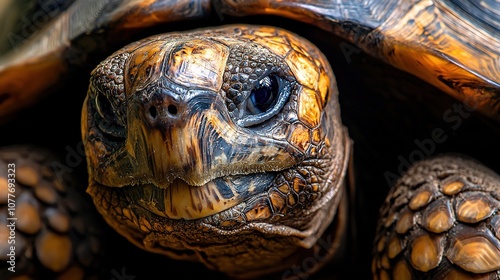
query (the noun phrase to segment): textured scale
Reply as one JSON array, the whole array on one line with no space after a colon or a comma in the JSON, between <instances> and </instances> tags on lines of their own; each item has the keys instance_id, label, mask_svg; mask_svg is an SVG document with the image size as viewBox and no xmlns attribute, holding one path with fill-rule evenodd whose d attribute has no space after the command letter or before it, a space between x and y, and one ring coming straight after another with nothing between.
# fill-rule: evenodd
<instances>
[{"instance_id":1,"label":"textured scale","mask_svg":"<svg viewBox=\"0 0 500 280\"><path fill-rule=\"evenodd\" d=\"M122 54L124 55L119 56L103 65L95 70L99 78L94 82L96 87L100 87L101 91L105 94L106 97L113 96L117 97L111 100L114 102L111 104L114 111L116 111L116 114L119 120L120 125L125 125L126 121L125 93L124 92L123 70L125 61L127 60L128 56L127 54Z\"/></svg>"},{"instance_id":2,"label":"textured scale","mask_svg":"<svg viewBox=\"0 0 500 280\"><path fill-rule=\"evenodd\" d=\"M0 220L4 226L0 227L0 279L71 279L87 279L99 275L100 263L103 259L105 246L102 242L102 221L92 206L90 201L74 181L52 165L58 159L46 151L28 146L13 146L0 148ZM8 183L8 164L15 164L15 193L9 192ZM10 246L15 246L15 273L9 271L9 261ZM15 233L10 233L10 228L6 226L12 221L7 218L15 217ZM15 200L14 213L10 216L9 205L9 198Z\"/></svg>"},{"instance_id":3,"label":"textured scale","mask_svg":"<svg viewBox=\"0 0 500 280\"><path fill-rule=\"evenodd\" d=\"M467 278L498 279L500 271L500 260L499 217L497 213L500 206L500 176L475 161L454 156L441 156L417 163L400 178L388 195L382 208L374 246L374 253L372 269L374 279L442 279L462 279Z\"/></svg>"}]
</instances>

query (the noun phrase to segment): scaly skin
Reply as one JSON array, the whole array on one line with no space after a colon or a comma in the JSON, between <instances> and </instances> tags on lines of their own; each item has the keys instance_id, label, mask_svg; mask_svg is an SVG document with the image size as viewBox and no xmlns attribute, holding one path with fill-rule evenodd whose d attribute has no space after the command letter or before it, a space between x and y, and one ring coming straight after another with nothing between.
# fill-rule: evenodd
<instances>
[{"instance_id":1,"label":"scaly skin","mask_svg":"<svg viewBox=\"0 0 500 280\"><path fill-rule=\"evenodd\" d=\"M330 66L319 50L306 40L284 30L262 26L235 25L188 32L157 35L126 46L101 63L92 73L88 95L82 112L82 132L88 160L89 184L88 190L100 212L112 227L140 247L175 258L201 261L210 268L237 277L251 277L288 268L297 260L293 253L302 248L312 248L333 219L344 193L344 182L351 143L341 122L336 85ZM251 97L261 84L272 84L271 79L276 81L274 103L260 113L251 110ZM337 243L343 234L334 229L331 240ZM345 217L339 217L338 221L345 222ZM346 227L341 223L337 229Z\"/></svg>"},{"instance_id":2,"label":"scaly skin","mask_svg":"<svg viewBox=\"0 0 500 280\"><path fill-rule=\"evenodd\" d=\"M419 162L409 169L396 183L388 195L382 208L375 241L372 271L375 279L498 279L500 266L500 218L497 213L500 203L500 176L474 160L454 155L446 155Z\"/></svg>"},{"instance_id":3,"label":"scaly skin","mask_svg":"<svg viewBox=\"0 0 500 280\"><path fill-rule=\"evenodd\" d=\"M98 275L107 250L104 240L104 222L92 205L90 198L83 191L85 186L78 183L75 178L61 172L54 163L58 163L60 159L47 150L28 145L6 146L0 148L0 220L2 224L0 231L0 279L89 279Z\"/></svg>"}]
</instances>

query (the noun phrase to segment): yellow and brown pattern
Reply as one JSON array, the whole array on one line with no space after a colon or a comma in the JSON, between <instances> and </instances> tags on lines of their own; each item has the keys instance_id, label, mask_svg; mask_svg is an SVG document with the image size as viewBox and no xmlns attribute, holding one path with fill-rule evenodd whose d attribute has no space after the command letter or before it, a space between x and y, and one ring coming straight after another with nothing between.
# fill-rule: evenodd
<instances>
[{"instance_id":1,"label":"yellow and brown pattern","mask_svg":"<svg viewBox=\"0 0 500 280\"><path fill-rule=\"evenodd\" d=\"M473 160L455 156L440 156L416 164L402 176L388 195L382 208L375 241L372 268L374 279L419 279L423 277L434 279L497 279L500 266L500 228L498 212L500 205L499 195L500 183L500 176Z\"/></svg>"}]
</instances>

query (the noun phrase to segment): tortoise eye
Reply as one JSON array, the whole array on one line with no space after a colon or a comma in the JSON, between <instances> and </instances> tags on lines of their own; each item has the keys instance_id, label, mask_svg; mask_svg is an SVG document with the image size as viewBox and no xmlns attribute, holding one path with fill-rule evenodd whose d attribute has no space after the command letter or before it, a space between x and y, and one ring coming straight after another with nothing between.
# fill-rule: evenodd
<instances>
[{"instance_id":1,"label":"tortoise eye","mask_svg":"<svg viewBox=\"0 0 500 280\"><path fill-rule=\"evenodd\" d=\"M262 113L268 110L275 102L278 95L279 85L276 76L272 75L265 77L259 81L256 87L252 90L247 103L247 108L250 113L257 114Z\"/></svg>"},{"instance_id":2,"label":"tortoise eye","mask_svg":"<svg viewBox=\"0 0 500 280\"><path fill-rule=\"evenodd\" d=\"M109 120L108 121L112 120L114 115L112 111L112 106L108 99L103 94L99 93L98 93L95 99L95 106L96 110L101 117L105 120Z\"/></svg>"},{"instance_id":3,"label":"tortoise eye","mask_svg":"<svg viewBox=\"0 0 500 280\"><path fill-rule=\"evenodd\" d=\"M262 123L269 119L278 113L287 101L291 91L291 83L274 74L267 75L260 80L257 83L251 91L245 103L242 117L237 122L238 126L247 127Z\"/></svg>"},{"instance_id":4,"label":"tortoise eye","mask_svg":"<svg viewBox=\"0 0 500 280\"><path fill-rule=\"evenodd\" d=\"M97 118L96 125L109 139L116 142L121 141L125 136L126 132L125 128L121 125L119 123L117 115L116 115L110 102L104 94L97 92L97 94L94 98L94 107L99 117Z\"/></svg>"}]
</instances>

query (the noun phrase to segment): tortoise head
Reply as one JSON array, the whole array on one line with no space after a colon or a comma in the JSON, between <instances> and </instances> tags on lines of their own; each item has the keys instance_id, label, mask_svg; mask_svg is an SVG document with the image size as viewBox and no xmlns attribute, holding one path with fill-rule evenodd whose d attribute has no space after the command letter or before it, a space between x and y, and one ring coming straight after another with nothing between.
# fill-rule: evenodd
<instances>
[{"instance_id":1,"label":"tortoise head","mask_svg":"<svg viewBox=\"0 0 500 280\"><path fill-rule=\"evenodd\" d=\"M334 77L327 61L317 48L305 40L285 30L260 26L233 25L224 27L153 36L131 44L113 54L97 66L91 74L90 84L82 115L82 134L88 162L89 182L88 190L100 212L112 227L140 247L175 258L201 261L209 267L233 275L257 274L280 269L290 265L287 261L300 248L312 248L332 220L341 199L350 142L341 121Z\"/></svg>"}]
</instances>

